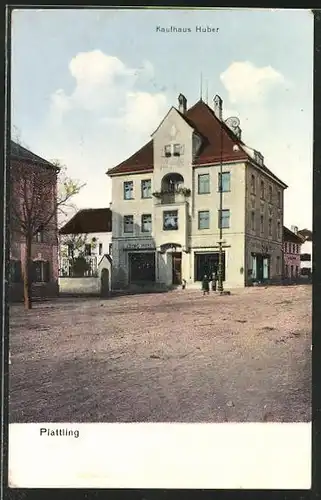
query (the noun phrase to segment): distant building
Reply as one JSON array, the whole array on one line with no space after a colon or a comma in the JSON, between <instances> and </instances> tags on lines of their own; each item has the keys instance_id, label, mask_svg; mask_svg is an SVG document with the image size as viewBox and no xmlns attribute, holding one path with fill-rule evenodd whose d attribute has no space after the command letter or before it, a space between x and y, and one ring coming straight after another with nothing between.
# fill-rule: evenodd
<instances>
[{"instance_id":1,"label":"distant building","mask_svg":"<svg viewBox=\"0 0 321 500\"><path fill-rule=\"evenodd\" d=\"M298 234L298 227L292 226L290 231L287 227L283 227L283 253L284 277L285 279L294 280L300 277L301 271L301 263L300 259L301 253L302 238Z\"/></svg>"},{"instance_id":2,"label":"distant building","mask_svg":"<svg viewBox=\"0 0 321 500\"><path fill-rule=\"evenodd\" d=\"M257 281L282 280L282 254L283 203L286 184L268 169L261 153L245 145L241 138L241 131L237 118L223 120L222 98L215 96L212 108L201 100L188 109L185 96L179 94L177 108L171 108L151 136L151 140L131 156L107 172L112 181L113 231L113 287L119 289L141 284L156 283L162 286L180 285L184 278L189 286L199 287L205 273L209 274L218 268L220 225L223 233L223 277L226 287L243 287ZM222 214L219 203L221 191L223 198ZM222 163L222 179L219 171Z\"/></svg>"},{"instance_id":3,"label":"distant building","mask_svg":"<svg viewBox=\"0 0 321 500\"><path fill-rule=\"evenodd\" d=\"M10 155L10 210L11 214L10 229L10 261L9 300L23 300L23 279L22 272L26 249L26 239L21 230L21 226L18 222L18 218L29 220L33 217L37 219L36 208L32 208L32 200L46 192L46 200L49 214L56 202L57 190L57 175L59 170L56 166L11 140ZM45 227L39 227L39 231L33 237L31 252L32 263L31 268L32 294L35 297L50 297L58 294L58 235L57 218L56 214ZM21 217L12 215L16 211L18 206L21 211ZM42 193L38 192L43 185ZM29 219L26 210L30 212Z\"/></svg>"},{"instance_id":4,"label":"distant building","mask_svg":"<svg viewBox=\"0 0 321 500\"><path fill-rule=\"evenodd\" d=\"M84 209L77 212L59 231L60 242L59 249L59 275L63 277L73 276L75 273L85 276L95 276L98 271L99 264L105 254L111 256L112 250L112 213L110 208L94 208L92 209ZM74 264L84 262L83 270Z\"/></svg>"},{"instance_id":5,"label":"distant building","mask_svg":"<svg viewBox=\"0 0 321 500\"><path fill-rule=\"evenodd\" d=\"M311 276L313 269L313 243L312 239L313 239L312 231L307 229L303 229L298 231L298 235L301 237L303 242L301 246L301 276Z\"/></svg>"}]
</instances>

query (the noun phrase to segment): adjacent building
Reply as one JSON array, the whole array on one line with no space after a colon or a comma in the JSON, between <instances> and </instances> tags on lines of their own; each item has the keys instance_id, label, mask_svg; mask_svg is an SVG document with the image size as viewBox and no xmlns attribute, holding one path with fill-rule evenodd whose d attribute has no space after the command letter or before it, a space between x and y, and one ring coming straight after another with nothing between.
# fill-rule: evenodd
<instances>
[{"instance_id":1,"label":"adjacent building","mask_svg":"<svg viewBox=\"0 0 321 500\"><path fill-rule=\"evenodd\" d=\"M312 275L313 267L313 250L312 231L308 229L303 229L298 231L298 235L302 238L301 253L301 275L309 277Z\"/></svg>"},{"instance_id":2,"label":"adjacent building","mask_svg":"<svg viewBox=\"0 0 321 500\"><path fill-rule=\"evenodd\" d=\"M34 297L48 297L57 295L58 291L58 233L56 212L47 225L42 225L40 222L52 213L55 209L57 193L57 175L59 170L56 166L11 140L9 158L10 166L10 261L9 300L21 300L23 296L23 279L22 272L26 251L25 227L27 223L34 227L39 221L39 226L37 233L32 237L31 252L32 265L31 267L32 293ZM40 200L45 195L46 200Z\"/></svg>"},{"instance_id":3,"label":"adjacent building","mask_svg":"<svg viewBox=\"0 0 321 500\"><path fill-rule=\"evenodd\" d=\"M219 252L220 224L222 227L223 252L223 276L226 287L243 287L256 281L280 280L282 276L283 212L283 193L287 186L266 167L262 154L243 143L238 119L223 120L222 98L215 96L212 108L201 100L188 109L186 97L180 94L177 108L172 107L151 136L151 140L129 158L107 172L112 180L112 238L113 266L112 279L114 288L124 288L139 284L154 283L165 286L178 285L184 278L189 286L198 286L204 275L212 272L218 267ZM222 211L220 211L220 191L222 191Z\"/></svg>"},{"instance_id":4,"label":"adjacent building","mask_svg":"<svg viewBox=\"0 0 321 500\"><path fill-rule=\"evenodd\" d=\"M299 278L301 273L301 252L302 238L298 234L298 228L292 225L291 230L286 227L283 228L283 247L284 257L283 259L284 271L283 275L285 280L295 280Z\"/></svg>"},{"instance_id":5,"label":"adjacent building","mask_svg":"<svg viewBox=\"0 0 321 500\"><path fill-rule=\"evenodd\" d=\"M59 252L60 256L59 275L65 277L73 275L75 269L79 270L81 275L80 265L77 269L77 262L80 262L79 256L85 264L83 271L83 276L93 276L97 275L99 263L105 255L111 256L112 228L112 214L110 208L93 208L91 209L83 209L79 211L59 230L60 242Z\"/></svg>"}]
</instances>

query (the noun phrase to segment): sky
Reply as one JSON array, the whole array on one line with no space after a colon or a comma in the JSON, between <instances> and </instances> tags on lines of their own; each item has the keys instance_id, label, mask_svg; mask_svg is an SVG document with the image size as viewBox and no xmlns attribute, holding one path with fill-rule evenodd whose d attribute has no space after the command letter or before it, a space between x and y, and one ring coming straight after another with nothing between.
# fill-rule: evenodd
<instances>
[{"instance_id":1,"label":"sky","mask_svg":"<svg viewBox=\"0 0 321 500\"><path fill-rule=\"evenodd\" d=\"M86 185L73 200L78 209L85 208L108 207L111 200L111 180L105 172L127 158L146 143L171 106L178 106L178 93L185 94L188 108L200 99L200 74L203 80L203 99L211 106L216 93L223 98L223 117L236 116L240 118L243 142L263 154L266 166L289 186L285 193L284 223L289 227L312 228L312 154L313 132L313 15L309 10L223 9L174 10L149 9L72 9L48 9L14 10L12 14L11 97L11 122L12 136L35 153L49 160L58 159L67 167L68 175ZM164 32L163 28L191 28L184 32ZM196 31L196 27L209 28L206 32Z\"/></svg>"}]
</instances>

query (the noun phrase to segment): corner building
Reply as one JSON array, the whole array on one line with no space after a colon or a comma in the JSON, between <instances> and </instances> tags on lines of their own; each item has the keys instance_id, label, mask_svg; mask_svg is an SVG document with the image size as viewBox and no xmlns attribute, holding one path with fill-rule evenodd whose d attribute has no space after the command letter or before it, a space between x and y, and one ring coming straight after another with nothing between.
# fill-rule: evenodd
<instances>
[{"instance_id":1,"label":"corner building","mask_svg":"<svg viewBox=\"0 0 321 500\"><path fill-rule=\"evenodd\" d=\"M280 280L282 275L283 195L287 186L265 166L262 154L243 143L238 120L233 118L223 121L222 99L215 95L212 108L200 100L188 110L185 96L179 94L178 108L172 107L151 136L152 140L129 158L107 172L112 180L112 244L113 262L112 283L113 289L124 289L132 286L154 284L167 287L180 284L184 278L188 287L199 287L203 275L213 272L218 265L220 232L218 224L222 225L224 287L229 288L248 286L255 281ZM220 187L222 191L222 213L220 213Z\"/></svg>"}]
</instances>

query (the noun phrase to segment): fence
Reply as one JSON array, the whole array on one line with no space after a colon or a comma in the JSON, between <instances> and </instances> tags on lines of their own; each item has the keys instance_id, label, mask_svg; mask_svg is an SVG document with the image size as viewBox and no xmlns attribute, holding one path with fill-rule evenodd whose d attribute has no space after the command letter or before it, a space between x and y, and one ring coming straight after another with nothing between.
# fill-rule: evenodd
<instances>
[{"instance_id":1,"label":"fence","mask_svg":"<svg viewBox=\"0 0 321 500\"><path fill-rule=\"evenodd\" d=\"M60 259L59 272L59 278L68 278L91 277L98 277L98 261L96 256L82 256L74 258L70 257L63 257Z\"/></svg>"}]
</instances>

